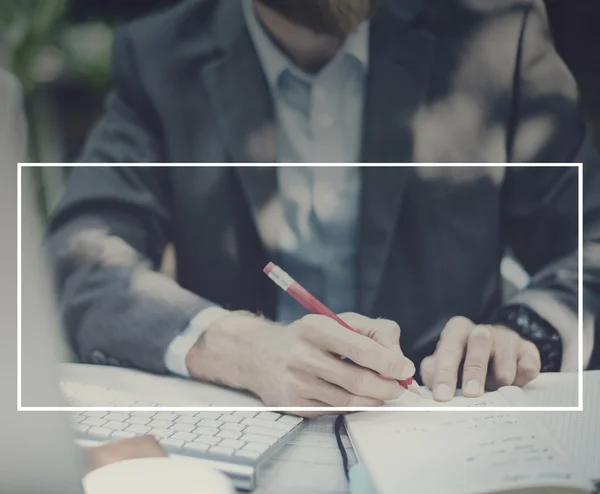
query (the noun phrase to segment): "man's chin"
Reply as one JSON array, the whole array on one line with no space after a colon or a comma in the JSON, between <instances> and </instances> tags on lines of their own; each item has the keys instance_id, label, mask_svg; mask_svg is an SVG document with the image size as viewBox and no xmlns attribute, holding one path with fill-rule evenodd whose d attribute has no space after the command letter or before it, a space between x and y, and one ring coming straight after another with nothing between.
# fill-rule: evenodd
<instances>
[{"instance_id":1,"label":"man's chin","mask_svg":"<svg viewBox=\"0 0 600 494\"><path fill-rule=\"evenodd\" d=\"M258 0L265 6L281 15L291 22L308 29L315 34L342 38L356 31L361 23L371 17L377 9L378 0Z\"/></svg>"}]
</instances>

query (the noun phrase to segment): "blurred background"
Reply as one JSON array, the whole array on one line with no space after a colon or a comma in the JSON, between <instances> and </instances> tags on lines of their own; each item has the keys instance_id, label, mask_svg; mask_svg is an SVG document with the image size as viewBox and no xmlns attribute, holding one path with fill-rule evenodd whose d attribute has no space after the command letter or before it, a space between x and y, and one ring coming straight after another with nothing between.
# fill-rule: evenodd
<instances>
[{"instance_id":1,"label":"blurred background","mask_svg":"<svg viewBox=\"0 0 600 494\"><path fill-rule=\"evenodd\" d=\"M168 8L182 0L0 0L0 65L16 74L24 85L31 134L30 162L71 162L76 160L91 126L102 110L103 100L110 83L110 57L112 40L115 27L156 10ZM581 90L581 106L595 129L600 144L600 0L545 0L557 49L577 79ZM40 206L47 212L60 194L63 170L47 168L37 173Z\"/></svg>"}]
</instances>

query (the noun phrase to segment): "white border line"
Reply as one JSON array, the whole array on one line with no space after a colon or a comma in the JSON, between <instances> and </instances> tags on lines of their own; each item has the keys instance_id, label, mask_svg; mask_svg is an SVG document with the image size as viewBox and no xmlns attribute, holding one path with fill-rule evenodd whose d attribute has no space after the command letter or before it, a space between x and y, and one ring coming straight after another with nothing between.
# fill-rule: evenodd
<instances>
[{"instance_id":1,"label":"white border line","mask_svg":"<svg viewBox=\"0 0 600 494\"><path fill-rule=\"evenodd\" d=\"M396 164L392 163L371 163L367 165L363 163L291 163L287 164L271 163L239 163L235 164L213 163L194 164L190 163L144 164L117 163L113 164L98 163L82 164L77 166L100 167L112 166L121 167L199 167L218 166L222 167L245 166L265 167L282 166L366 166L389 167L520 167L578 167L579 201L578 268L578 406L574 407L414 407L395 408L391 407L372 408L358 407L221 407L217 406L203 407L43 407L22 407L21 368L21 208L22 167L66 167L70 164L60 163L18 163L17 216L17 249L18 274L17 281L17 366L17 411L57 412L92 411L153 411L157 412L168 411L257 411L306 412L310 411L334 413L338 411L350 412L373 411L384 413L389 412L409 412L420 411L441 412L445 411L496 412L536 412L559 411L583 411L583 238L583 164L559 163L506 164L502 163L423 163Z\"/></svg>"},{"instance_id":2,"label":"white border line","mask_svg":"<svg viewBox=\"0 0 600 494\"><path fill-rule=\"evenodd\" d=\"M22 193L22 169L19 163L17 178L17 409L21 411L22 397L22 378L21 371L22 367L21 350L21 327L22 323L21 312L21 298L22 294L21 279L21 267L22 263L21 248L21 238L22 234L21 227L21 215Z\"/></svg>"}]
</instances>

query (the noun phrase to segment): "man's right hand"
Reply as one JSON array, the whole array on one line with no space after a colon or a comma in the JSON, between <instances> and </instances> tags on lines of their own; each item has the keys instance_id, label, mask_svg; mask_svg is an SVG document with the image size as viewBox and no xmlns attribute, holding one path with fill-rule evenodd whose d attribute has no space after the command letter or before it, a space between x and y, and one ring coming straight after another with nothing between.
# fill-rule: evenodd
<instances>
[{"instance_id":1,"label":"man's right hand","mask_svg":"<svg viewBox=\"0 0 600 494\"><path fill-rule=\"evenodd\" d=\"M375 320L356 314L341 314L341 318L361 334L353 333L326 316L309 315L285 327L247 313L234 313L220 319L211 325L188 354L186 363L191 376L199 380L212 381L232 387L246 389L256 394L268 406L291 407L357 407L380 406L386 401L397 398L403 391L397 380L412 377L415 371L414 364L402 354L399 343L401 329L392 321L379 319ZM319 414L308 412L298 414L307 416ZM358 365L339 358L344 357Z\"/></svg>"}]
</instances>

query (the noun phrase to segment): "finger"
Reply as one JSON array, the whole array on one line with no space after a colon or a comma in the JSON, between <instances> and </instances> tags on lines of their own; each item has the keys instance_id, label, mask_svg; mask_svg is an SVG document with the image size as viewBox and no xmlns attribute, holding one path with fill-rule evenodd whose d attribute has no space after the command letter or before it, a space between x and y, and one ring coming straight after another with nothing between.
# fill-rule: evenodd
<instances>
[{"instance_id":1,"label":"finger","mask_svg":"<svg viewBox=\"0 0 600 494\"><path fill-rule=\"evenodd\" d=\"M396 322L385 319L374 319L355 313L345 313L338 316L355 330L388 348L400 351L400 327Z\"/></svg>"},{"instance_id":2,"label":"finger","mask_svg":"<svg viewBox=\"0 0 600 494\"><path fill-rule=\"evenodd\" d=\"M458 370L463 357L468 336L474 325L471 321L463 317L455 317L450 320L442 332L438 348L435 353L436 365L433 381L433 396L438 401L450 401L454 396L456 390Z\"/></svg>"},{"instance_id":3,"label":"finger","mask_svg":"<svg viewBox=\"0 0 600 494\"><path fill-rule=\"evenodd\" d=\"M523 387L537 377L541 370L541 360L539 352L536 346L531 342L520 338L517 360L517 371L514 383L515 386Z\"/></svg>"},{"instance_id":4,"label":"finger","mask_svg":"<svg viewBox=\"0 0 600 494\"><path fill-rule=\"evenodd\" d=\"M491 330L489 326L480 325L474 328L468 337L465 361L463 366L462 389L463 395L469 397L478 397L482 395L485 389L485 384L487 375L488 365L491 357L493 345L493 339Z\"/></svg>"},{"instance_id":5,"label":"finger","mask_svg":"<svg viewBox=\"0 0 600 494\"><path fill-rule=\"evenodd\" d=\"M511 386L515 380L517 369L517 347L519 343L519 336L511 330L503 328L495 328L493 337L494 341L493 348L492 371L488 377L488 388L494 390L504 386Z\"/></svg>"},{"instance_id":6,"label":"finger","mask_svg":"<svg viewBox=\"0 0 600 494\"><path fill-rule=\"evenodd\" d=\"M348 330L333 320L327 317L310 315L302 319L308 324L307 329L302 334L309 342L325 351L348 358L355 363L379 373L385 377L397 379L407 379L415 373L414 365L400 353L392 350L360 334Z\"/></svg>"},{"instance_id":7,"label":"finger","mask_svg":"<svg viewBox=\"0 0 600 494\"><path fill-rule=\"evenodd\" d=\"M385 378L370 370L339 359L327 353L321 352L312 352L305 365L305 372L337 386L355 395L366 397L381 401L387 401L397 399L404 391L397 380Z\"/></svg>"},{"instance_id":8,"label":"finger","mask_svg":"<svg viewBox=\"0 0 600 494\"><path fill-rule=\"evenodd\" d=\"M420 370L421 376L424 384L431 390L433 386L433 381L435 370L435 365L436 363L435 356L431 355L422 360Z\"/></svg>"}]
</instances>

